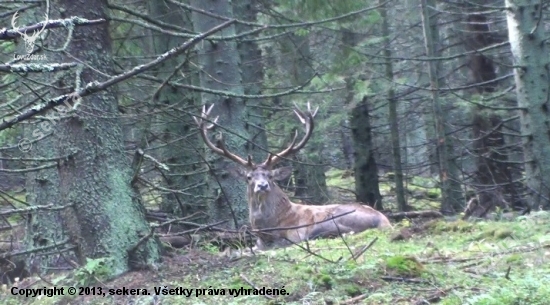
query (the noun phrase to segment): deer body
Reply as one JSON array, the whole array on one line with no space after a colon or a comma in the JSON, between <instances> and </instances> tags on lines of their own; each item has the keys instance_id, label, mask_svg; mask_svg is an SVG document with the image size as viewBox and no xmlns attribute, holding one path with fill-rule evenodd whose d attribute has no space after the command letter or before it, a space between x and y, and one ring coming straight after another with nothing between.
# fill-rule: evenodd
<instances>
[{"instance_id":1,"label":"deer body","mask_svg":"<svg viewBox=\"0 0 550 305\"><path fill-rule=\"evenodd\" d=\"M228 158L242 165L246 170L238 170L234 173L245 178L248 182L247 193L249 212L249 220L252 228L259 231L256 246L261 250L273 247L281 247L320 237L338 236L340 234L352 232L360 232L373 228L391 228L391 224L385 215L368 206L357 204L335 204L319 206L313 206L293 203L275 182L288 177L291 173L291 167L271 168L282 158L301 149L310 137L313 129L313 119L317 110L312 112L308 105L308 113L304 113L297 108L294 111L306 127L306 136L296 145L297 132L289 147L276 155L270 154L265 162L258 164L254 164L250 155L246 160L228 151L222 139L218 140L217 146L212 143L207 135L207 130L213 128L214 124L208 124L204 122L212 108L212 105L207 111L204 107L201 119L194 118L201 131L201 135L207 146L215 152Z\"/></svg>"},{"instance_id":2,"label":"deer body","mask_svg":"<svg viewBox=\"0 0 550 305\"><path fill-rule=\"evenodd\" d=\"M265 193L255 192L255 184L249 184L247 189L249 201L249 218L252 228L257 230L279 228L283 229L260 233L256 245L260 250L273 247L285 246L320 237L336 236L340 234L352 232L360 232L372 228L388 228L392 226L386 216L370 207L359 204L335 204L319 206L315 206L293 203L274 181L269 181L270 191ZM269 170L256 168L256 173ZM327 221L327 219L339 215L344 215Z\"/></svg>"}]
</instances>

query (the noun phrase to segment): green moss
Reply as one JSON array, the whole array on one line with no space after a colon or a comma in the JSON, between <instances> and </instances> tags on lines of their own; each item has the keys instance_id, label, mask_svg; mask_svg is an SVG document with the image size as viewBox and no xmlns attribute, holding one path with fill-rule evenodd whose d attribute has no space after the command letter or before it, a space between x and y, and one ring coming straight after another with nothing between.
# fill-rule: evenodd
<instances>
[{"instance_id":1,"label":"green moss","mask_svg":"<svg viewBox=\"0 0 550 305\"><path fill-rule=\"evenodd\" d=\"M463 220L458 220L449 222L442 220L436 220L438 221L433 221L426 224L425 227L429 229L434 233L453 232L469 232L473 230L475 226L474 224Z\"/></svg>"},{"instance_id":2,"label":"green moss","mask_svg":"<svg viewBox=\"0 0 550 305\"><path fill-rule=\"evenodd\" d=\"M359 286L355 284L345 284L347 285L343 285L343 289L348 296L353 297L360 295L362 292L362 288Z\"/></svg>"},{"instance_id":3,"label":"green moss","mask_svg":"<svg viewBox=\"0 0 550 305\"><path fill-rule=\"evenodd\" d=\"M326 274L320 274L315 277L314 282L317 285L326 289L332 289L334 282L333 278L330 275Z\"/></svg>"},{"instance_id":4,"label":"green moss","mask_svg":"<svg viewBox=\"0 0 550 305\"><path fill-rule=\"evenodd\" d=\"M426 197L431 199L435 199L439 198L441 193L440 189L431 189L426 191Z\"/></svg>"},{"instance_id":5,"label":"green moss","mask_svg":"<svg viewBox=\"0 0 550 305\"><path fill-rule=\"evenodd\" d=\"M392 256L387 258L385 262L387 270L398 275L403 276L417 277L421 275L424 271L424 267L416 258L408 256L402 256L398 255L396 256Z\"/></svg>"},{"instance_id":6,"label":"green moss","mask_svg":"<svg viewBox=\"0 0 550 305\"><path fill-rule=\"evenodd\" d=\"M523 259L523 257L519 254L512 254L505 259L506 263L521 263Z\"/></svg>"},{"instance_id":7,"label":"green moss","mask_svg":"<svg viewBox=\"0 0 550 305\"><path fill-rule=\"evenodd\" d=\"M497 240L504 239L509 237L513 237L514 233L512 229L503 227L496 227L492 226L492 227L486 229L476 237L475 236L474 240L480 240L484 239Z\"/></svg>"}]
</instances>

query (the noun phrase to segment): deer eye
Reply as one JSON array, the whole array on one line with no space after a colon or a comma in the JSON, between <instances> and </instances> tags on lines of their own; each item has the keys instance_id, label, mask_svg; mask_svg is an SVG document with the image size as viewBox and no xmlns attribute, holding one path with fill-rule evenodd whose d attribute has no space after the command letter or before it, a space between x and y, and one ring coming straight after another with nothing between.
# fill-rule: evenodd
<instances>
[{"instance_id":1,"label":"deer eye","mask_svg":"<svg viewBox=\"0 0 550 305\"><path fill-rule=\"evenodd\" d=\"M251 176L247 176L247 179L250 180L253 178Z\"/></svg>"}]
</instances>

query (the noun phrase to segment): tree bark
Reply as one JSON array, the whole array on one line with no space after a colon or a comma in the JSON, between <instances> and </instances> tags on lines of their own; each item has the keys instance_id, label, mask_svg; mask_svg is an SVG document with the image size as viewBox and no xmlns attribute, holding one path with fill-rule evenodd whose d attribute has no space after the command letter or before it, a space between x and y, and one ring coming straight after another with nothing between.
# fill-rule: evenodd
<instances>
[{"instance_id":1,"label":"tree bark","mask_svg":"<svg viewBox=\"0 0 550 305\"><path fill-rule=\"evenodd\" d=\"M188 109L194 106L199 94L191 92L166 84L153 98L153 102L157 111L169 106L165 112L158 114L155 119L159 122L154 126L161 126L161 129L153 131L159 134L163 144L161 160L169 166L170 171L163 174L166 188L185 191L181 193L170 192L163 195L161 207L162 211L181 216L188 215L205 210L204 197L207 191L207 168L204 166L197 147L200 147L201 140L196 133L196 125L190 116L184 114L180 115L174 114L174 110L179 108ZM192 26L189 16L176 5L163 1L147 1L150 16L154 18L161 18L165 22L183 28L188 28ZM178 57L163 63L156 71L155 75L163 80L170 79L191 85L198 83L198 79L194 73L187 73L191 67L186 58ZM155 54L160 54L184 42L186 38L155 32L152 36L152 48ZM177 68L184 72L186 77L181 77L181 73L173 70ZM200 223L207 221L203 218L195 221Z\"/></svg>"},{"instance_id":2,"label":"tree bark","mask_svg":"<svg viewBox=\"0 0 550 305\"><path fill-rule=\"evenodd\" d=\"M409 208L406 203L404 186L403 181L403 173L401 161L401 146L399 136L399 128L397 110L397 104L398 102L395 96L395 91L393 87L393 67L391 57L392 57L390 37L389 21L386 7L384 5L379 9L382 19L382 35L384 38L384 47L383 51L385 70L385 78L389 81L387 94L389 111L389 118L391 138L393 165L395 188L395 194L398 210L402 212L407 211ZM381 6L384 1L380 1Z\"/></svg>"},{"instance_id":3,"label":"tree bark","mask_svg":"<svg viewBox=\"0 0 550 305\"><path fill-rule=\"evenodd\" d=\"M549 97L550 91L549 85L550 81L550 52L542 18L542 2L534 0L506 0L508 30L514 64L514 75L518 104L520 111L521 130L525 162L525 168L526 184L531 195L529 202L533 208L542 207L546 209L550 208L550 107Z\"/></svg>"},{"instance_id":4,"label":"tree bark","mask_svg":"<svg viewBox=\"0 0 550 305\"><path fill-rule=\"evenodd\" d=\"M372 132L370 124L370 120L368 106L366 95L354 108L351 112L350 117L350 123L354 148L355 166L355 186L356 200L360 202L365 203L378 210L383 210L382 197L379 190L378 171L373 152L374 148L372 144Z\"/></svg>"},{"instance_id":5,"label":"tree bark","mask_svg":"<svg viewBox=\"0 0 550 305\"><path fill-rule=\"evenodd\" d=\"M328 202L329 198L326 182L324 163L322 151L324 147L321 139L321 135L318 128L316 128L307 144L295 157L294 168L295 190L294 196L298 198L313 204L323 204ZM308 36L298 36L290 32L281 43L281 47L285 53L290 53L294 55L289 58L284 58L281 62L282 67L288 73L290 85L294 86L301 85L308 81L312 76L313 72L311 60L311 53ZM317 122L321 119L319 113L316 118ZM295 125L296 119L292 118ZM317 106L312 102L313 107Z\"/></svg>"},{"instance_id":6,"label":"tree bark","mask_svg":"<svg viewBox=\"0 0 550 305\"><path fill-rule=\"evenodd\" d=\"M259 35L248 35L246 40L238 40L237 46L241 61L242 79L245 95L261 95L264 75L264 70L262 54L257 42L252 39ZM264 111L261 105L261 99L249 99L244 101L246 108L247 119L246 126L249 136L248 150L256 162L261 162L267 158L267 151L268 147ZM234 4L234 14L237 19L255 23L257 22L257 9L252 0L242 0ZM254 30L254 28L244 24L240 23L236 25L237 33L243 33Z\"/></svg>"},{"instance_id":7,"label":"tree bark","mask_svg":"<svg viewBox=\"0 0 550 305\"><path fill-rule=\"evenodd\" d=\"M449 121L447 114L444 110L439 94L440 82L439 77L440 65L434 60L428 62L428 69L431 86L437 149L438 154L439 174L442 197L441 210L442 214L453 214L459 211L463 210L464 201L463 194L458 178L458 171L453 161L451 152L453 147L451 138L448 134L448 128L445 123ZM438 54L435 44L439 38L436 18L431 14L434 10L429 8L436 6L434 0L421 0L422 14L422 20L424 32L424 37L427 56L434 59Z\"/></svg>"},{"instance_id":8,"label":"tree bark","mask_svg":"<svg viewBox=\"0 0 550 305\"><path fill-rule=\"evenodd\" d=\"M69 118L61 119L56 129L56 144L60 154L69 156L58 161L59 186L60 196L64 205L72 204L71 208L64 211L63 219L69 230L70 240L77 246L80 263L85 265L85 258L106 258L108 277L113 277L129 270L154 264L159 261L159 245L156 239L150 238L136 247L141 238L149 234L151 229L145 219L144 209L138 200L138 195L130 185L131 174L129 161L123 149L123 138L118 118L116 91L112 87L84 99L75 111L69 114ZM108 22L93 26L83 27L75 27L71 41L66 50L71 56L61 55L64 61L72 61L77 58L86 62L78 76L81 84L102 80L105 76L95 72L100 71L108 75L114 75ZM90 19L104 18L108 21L106 1L96 0L81 2L62 0L52 2L56 17L66 18L74 15ZM54 49L62 47L68 30L57 29L51 33L52 39L50 45ZM74 79L74 75L64 79L68 82Z\"/></svg>"},{"instance_id":9,"label":"tree bark","mask_svg":"<svg viewBox=\"0 0 550 305\"><path fill-rule=\"evenodd\" d=\"M517 185L513 180L511 169L511 164L507 163L509 152L502 132L503 121L496 111L479 106L474 106L472 122L474 141L473 145L476 156L477 169L475 173L476 188L479 196L478 205L469 205L465 212L465 217L471 216L482 217L496 207L505 209L514 206L519 207L523 205ZM468 15L467 28L466 50L470 51L469 60L469 66L474 84L478 84L475 89L481 95L493 93L499 85L493 82L497 77L492 59L478 50L497 42L492 36L489 29L487 17L477 13Z\"/></svg>"},{"instance_id":10,"label":"tree bark","mask_svg":"<svg viewBox=\"0 0 550 305\"><path fill-rule=\"evenodd\" d=\"M205 40L197 46L199 62L201 66L200 79L200 85L206 88L231 92L242 95L244 91L242 84L241 60L235 40ZM210 184L211 193L216 199L208 203L208 212L212 222L227 220L230 214L234 221L226 225L237 228L248 222L248 210L246 196L246 183L232 177L226 169L235 165L221 156L210 154L213 158L212 168L214 177ZM230 151L246 158L248 151L247 147L249 138L246 121L248 117L246 110L245 101L241 98L219 96L208 93L201 93L202 104L215 104L212 113L212 117L219 116L218 124L229 131L224 132L224 139L227 146ZM192 6L215 14L231 18L233 17L233 10L232 3L227 1L201 0L190 0ZM195 32L203 32L220 24L225 21L193 11L192 18ZM233 24L220 32L219 37L236 35L236 29Z\"/></svg>"}]
</instances>

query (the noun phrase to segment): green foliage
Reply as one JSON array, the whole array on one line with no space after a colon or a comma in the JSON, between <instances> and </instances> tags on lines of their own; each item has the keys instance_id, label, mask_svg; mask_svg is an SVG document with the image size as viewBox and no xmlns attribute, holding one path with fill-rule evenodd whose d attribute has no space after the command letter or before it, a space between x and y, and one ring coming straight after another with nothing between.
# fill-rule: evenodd
<instances>
[{"instance_id":1,"label":"green foliage","mask_svg":"<svg viewBox=\"0 0 550 305\"><path fill-rule=\"evenodd\" d=\"M348 285L344 285L343 289L348 296L353 297L354 297L361 294L362 292L362 288L359 286L355 284L346 284Z\"/></svg>"},{"instance_id":2,"label":"green foliage","mask_svg":"<svg viewBox=\"0 0 550 305\"><path fill-rule=\"evenodd\" d=\"M319 274L314 278L314 284L320 287L324 287L326 289L332 289L333 284L334 286L334 281L332 277L329 274L323 273Z\"/></svg>"},{"instance_id":3,"label":"green foliage","mask_svg":"<svg viewBox=\"0 0 550 305\"><path fill-rule=\"evenodd\" d=\"M110 268L108 265L108 258L103 257L103 258L92 259L90 258L86 258L86 264L82 267L75 271L75 278L79 286L82 287L88 286L94 283L98 280L104 279L108 277L111 273Z\"/></svg>"},{"instance_id":4,"label":"green foliage","mask_svg":"<svg viewBox=\"0 0 550 305\"><path fill-rule=\"evenodd\" d=\"M298 36L305 36L309 35L310 31L306 28L298 28L294 33Z\"/></svg>"},{"instance_id":5,"label":"green foliage","mask_svg":"<svg viewBox=\"0 0 550 305\"><path fill-rule=\"evenodd\" d=\"M205 251L214 254L219 252L219 250L217 246L211 243L205 243L201 245L201 248Z\"/></svg>"}]
</instances>

